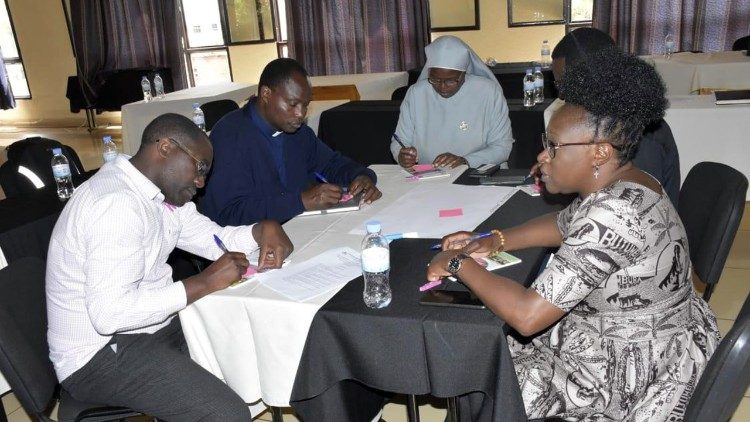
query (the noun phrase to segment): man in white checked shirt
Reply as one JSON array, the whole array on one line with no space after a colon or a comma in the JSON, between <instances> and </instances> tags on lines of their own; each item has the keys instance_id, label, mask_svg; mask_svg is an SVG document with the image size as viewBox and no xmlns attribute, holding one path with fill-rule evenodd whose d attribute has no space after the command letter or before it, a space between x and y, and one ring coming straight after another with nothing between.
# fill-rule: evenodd
<instances>
[{"instance_id":1,"label":"man in white checked shirt","mask_svg":"<svg viewBox=\"0 0 750 422\"><path fill-rule=\"evenodd\" d=\"M245 254L260 246L261 267L279 267L292 250L292 244L278 223L266 220L252 226L220 227L198 212L190 200L204 183L213 155L208 137L187 118L176 114L167 114L158 117L146 127L139 151L131 158L121 155L76 190L61 214L53 232L48 255L47 281L48 335L51 360L63 387L75 398L85 402L128 407L165 420L186 420L249 421L250 415L247 405L227 385L191 361L176 313L189 304L240 279L249 264ZM180 281L173 280L167 257L175 247L216 261L201 273ZM233 252L223 253L213 241L214 233L219 236Z\"/></svg>"}]
</instances>

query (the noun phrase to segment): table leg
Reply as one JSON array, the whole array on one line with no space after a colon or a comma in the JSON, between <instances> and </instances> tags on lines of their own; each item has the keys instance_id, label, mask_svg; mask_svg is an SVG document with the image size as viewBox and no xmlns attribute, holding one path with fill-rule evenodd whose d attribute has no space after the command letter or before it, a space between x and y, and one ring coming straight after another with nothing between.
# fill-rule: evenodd
<instances>
[{"instance_id":1,"label":"table leg","mask_svg":"<svg viewBox=\"0 0 750 422\"><path fill-rule=\"evenodd\" d=\"M419 410L416 401L416 395L407 395L407 418L408 422L420 422Z\"/></svg>"},{"instance_id":2,"label":"table leg","mask_svg":"<svg viewBox=\"0 0 750 422\"><path fill-rule=\"evenodd\" d=\"M283 417L282 413L281 408L272 406L270 408L273 422L283 422Z\"/></svg>"},{"instance_id":3,"label":"table leg","mask_svg":"<svg viewBox=\"0 0 750 422\"><path fill-rule=\"evenodd\" d=\"M447 403L448 421L451 422L459 422L459 410L457 401L457 397L451 397L447 399Z\"/></svg>"}]
</instances>

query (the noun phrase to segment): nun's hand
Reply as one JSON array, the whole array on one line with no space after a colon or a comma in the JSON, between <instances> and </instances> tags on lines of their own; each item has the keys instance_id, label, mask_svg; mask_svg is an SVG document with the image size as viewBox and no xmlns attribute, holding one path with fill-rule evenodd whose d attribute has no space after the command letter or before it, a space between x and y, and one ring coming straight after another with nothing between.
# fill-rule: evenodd
<instances>
[{"instance_id":1,"label":"nun's hand","mask_svg":"<svg viewBox=\"0 0 750 422\"><path fill-rule=\"evenodd\" d=\"M416 148L412 147L403 148L399 151L398 160L399 165L403 167L408 169L412 167L417 163L418 157Z\"/></svg>"},{"instance_id":2,"label":"nun's hand","mask_svg":"<svg viewBox=\"0 0 750 422\"><path fill-rule=\"evenodd\" d=\"M464 164L469 165L466 159L462 157L449 153L444 153L437 156L433 162L433 165L437 167L449 167L454 168L460 165Z\"/></svg>"}]
</instances>

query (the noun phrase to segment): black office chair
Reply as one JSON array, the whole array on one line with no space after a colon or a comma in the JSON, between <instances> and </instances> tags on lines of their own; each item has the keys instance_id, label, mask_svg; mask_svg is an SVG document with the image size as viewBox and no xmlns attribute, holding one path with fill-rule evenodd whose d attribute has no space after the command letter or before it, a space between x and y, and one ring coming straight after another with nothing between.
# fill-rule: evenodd
<instances>
[{"instance_id":1,"label":"black office chair","mask_svg":"<svg viewBox=\"0 0 750 422\"><path fill-rule=\"evenodd\" d=\"M718 282L737 231L744 210L748 181L742 173L724 164L709 162L702 162L695 165L688 174L680 190L678 213L686 229L690 252L690 256L696 275L707 285L702 297L708 302L715 287Z\"/></svg>"},{"instance_id":2,"label":"black office chair","mask_svg":"<svg viewBox=\"0 0 750 422\"><path fill-rule=\"evenodd\" d=\"M732 51L750 50L750 35L747 36L743 37L742 37L736 40L733 44Z\"/></svg>"},{"instance_id":3,"label":"black office chair","mask_svg":"<svg viewBox=\"0 0 750 422\"><path fill-rule=\"evenodd\" d=\"M59 386L52 364L48 357L46 300L45 295L45 261L35 257L21 258L0 271L0 371L5 377L24 410L37 421L50 421L48 414L51 410L55 397L59 397L58 421L111 421L142 414L123 407L113 407L83 403L74 399Z\"/></svg>"},{"instance_id":4,"label":"black office chair","mask_svg":"<svg viewBox=\"0 0 750 422\"><path fill-rule=\"evenodd\" d=\"M397 100L399 101L404 100L406 94L408 90L409 86L402 86L393 91L392 95L391 96L391 100Z\"/></svg>"},{"instance_id":5,"label":"black office chair","mask_svg":"<svg viewBox=\"0 0 750 422\"><path fill-rule=\"evenodd\" d=\"M724 337L708 363L687 406L684 422L728 421L732 416L739 405L745 392L750 384L750 296L748 296L734 324L728 334Z\"/></svg>"},{"instance_id":6,"label":"black office chair","mask_svg":"<svg viewBox=\"0 0 750 422\"><path fill-rule=\"evenodd\" d=\"M239 108L238 104L232 100L228 99L224 99L203 103L200 107L204 114L205 120L206 131L210 131L217 122L225 115Z\"/></svg>"}]
</instances>

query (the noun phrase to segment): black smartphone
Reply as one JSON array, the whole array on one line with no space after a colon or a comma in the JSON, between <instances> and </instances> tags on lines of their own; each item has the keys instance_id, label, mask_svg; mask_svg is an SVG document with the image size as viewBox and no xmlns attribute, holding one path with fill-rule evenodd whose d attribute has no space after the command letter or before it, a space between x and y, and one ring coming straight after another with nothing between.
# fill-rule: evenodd
<instances>
[{"instance_id":1,"label":"black smartphone","mask_svg":"<svg viewBox=\"0 0 750 422\"><path fill-rule=\"evenodd\" d=\"M489 177L485 177L480 179L480 185L519 185L524 184L528 176L491 176Z\"/></svg>"},{"instance_id":2,"label":"black smartphone","mask_svg":"<svg viewBox=\"0 0 750 422\"><path fill-rule=\"evenodd\" d=\"M474 309L485 309L485 305L475 296L470 291L465 291L430 290L421 297L419 304L433 306L439 306L458 307Z\"/></svg>"},{"instance_id":3,"label":"black smartphone","mask_svg":"<svg viewBox=\"0 0 750 422\"><path fill-rule=\"evenodd\" d=\"M484 164L474 169L470 169L468 176L471 177L486 177L494 173L501 167L497 164Z\"/></svg>"}]
</instances>

